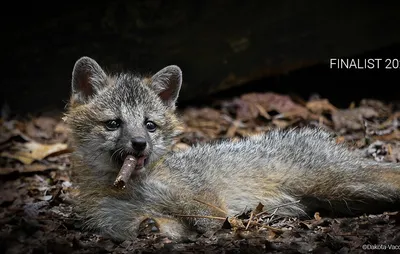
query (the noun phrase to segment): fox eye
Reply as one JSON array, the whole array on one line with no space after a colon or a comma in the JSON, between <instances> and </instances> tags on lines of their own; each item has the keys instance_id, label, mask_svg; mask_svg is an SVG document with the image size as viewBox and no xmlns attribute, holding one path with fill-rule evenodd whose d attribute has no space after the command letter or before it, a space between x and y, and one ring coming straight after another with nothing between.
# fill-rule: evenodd
<instances>
[{"instance_id":1,"label":"fox eye","mask_svg":"<svg viewBox=\"0 0 400 254\"><path fill-rule=\"evenodd\" d=\"M107 130L111 131L115 131L116 130L120 127L121 123L121 120L117 119L113 120L110 120L105 122L105 126Z\"/></svg>"},{"instance_id":2,"label":"fox eye","mask_svg":"<svg viewBox=\"0 0 400 254\"><path fill-rule=\"evenodd\" d=\"M145 123L146 127L149 132L154 132L156 130L157 126L154 122L147 120Z\"/></svg>"}]
</instances>

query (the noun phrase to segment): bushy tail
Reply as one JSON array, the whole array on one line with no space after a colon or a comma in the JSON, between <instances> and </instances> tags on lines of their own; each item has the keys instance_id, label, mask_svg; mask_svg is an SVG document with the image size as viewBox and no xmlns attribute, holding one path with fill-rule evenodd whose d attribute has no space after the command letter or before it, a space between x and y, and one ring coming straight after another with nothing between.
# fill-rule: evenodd
<instances>
[{"instance_id":1,"label":"bushy tail","mask_svg":"<svg viewBox=\"0 0 400 254\"><path fill-rule=\"evenodd\" d=\"M386 211L391 211L400 210L400 164L388 163L382 163L367 160L355 163L351 168L347 163L346 168L335 170L329 169L322 171L317 175L310 177L310 180L303 181L298 177L294 178L298 181L291 183L294 189L290 192L300 200L299 204L309 213L319 212L337 216L359 215L366 213L380 213Z\"/></svg>"}]
</instances>

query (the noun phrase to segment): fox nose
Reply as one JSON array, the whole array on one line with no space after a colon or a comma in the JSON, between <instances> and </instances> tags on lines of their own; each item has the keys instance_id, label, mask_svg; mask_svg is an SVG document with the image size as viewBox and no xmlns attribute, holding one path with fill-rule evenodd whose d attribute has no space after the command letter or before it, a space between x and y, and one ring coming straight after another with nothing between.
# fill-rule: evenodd
<instances>
[{"instance_id":1,"label":"fox nose","mask_svg":"<svg viewBox=\"0 0 400 254\"><path fill-rule=\"evenodd\" d=\"M137 152L142 151L146 148L146 139L142 137L134 137L132 140L132 146Z\"/></svg>"}]
</instances>

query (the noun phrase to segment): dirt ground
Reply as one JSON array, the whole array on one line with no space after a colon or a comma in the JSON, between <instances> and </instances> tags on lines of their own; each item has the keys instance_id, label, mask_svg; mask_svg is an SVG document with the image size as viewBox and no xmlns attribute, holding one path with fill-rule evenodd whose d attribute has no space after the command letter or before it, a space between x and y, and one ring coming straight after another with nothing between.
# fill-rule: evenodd
<instances>
[{"instance_id":1,"label":"dirt ground","mask_svg":"<svg viewBox=\"0 0 400 254\"><path fill-rule=\"evenodd\" d=\"M153 235L116 243L93 232L82 231L79 215L74 212L71 204L77 191L75 187L69 157L71 150L68 139L68 130L62 120L62 115L44 113L40 115L26 116L15 116L3 108L1 121L0 144L0 253L7 253L210 253L309 253L357 253L386 251L400 248L400 216L395 210L382 214L343 218L331 218L321 217L317 211L313 217L303 221L297 218L279 217L273 213L280 207L268 208L261 204L247 212L227 219L219 231L188 239L184 243L175 244L168 239ZM178 112L184 121L184 132L177 139L173 149L184 149L193 144L219 139L237 138L262 132L266 132L272 128L284 128L299 127L307 125L318 126L337 133L337 142L345 142L349 147L374 160L400 162L400 105L373 100L366 99L352 103L348 108L337 108L326 99L316 95L306 100L273 93L249 93L238 97L217 101L206 107L188 107Z\"/></svg>"}]
</instances>

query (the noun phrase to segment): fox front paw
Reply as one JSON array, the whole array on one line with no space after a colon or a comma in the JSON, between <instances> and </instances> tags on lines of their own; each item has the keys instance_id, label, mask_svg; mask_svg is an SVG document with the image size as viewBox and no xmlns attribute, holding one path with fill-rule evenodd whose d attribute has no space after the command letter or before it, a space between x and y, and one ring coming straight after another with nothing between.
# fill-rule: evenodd
<instances>
[{"instance_id":1,"label":"fox front paw","mask_svg":"<svg viewBox=\"0 0 400 254\"><path fill-rule=\"evenodd\" d=\"M146 236L155 234L160 233L160 226L155 219L151 218L146 218L141 222L139 226L139 230L138 235L141 236Z\"/></svg>"},{"instance_id":2,"label":"fox front paw","mask_svg":"<svg viewBox=\"0 0 400 254\"><path fill-rule=\"evenodd\" d=\"M184 237L187 237L191 232L186 228L182 222L174 218L156 217L148 217L143 219L139 226L138 232L138 236L146 236L155 235L164 236L174 240L180 240Z\"/></svg>"}]
</instances>

